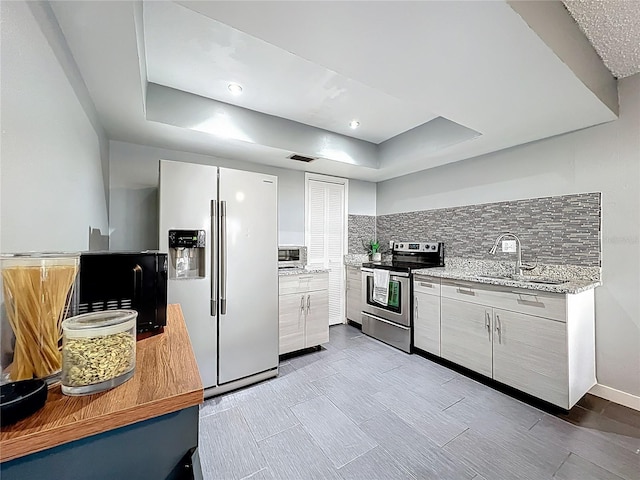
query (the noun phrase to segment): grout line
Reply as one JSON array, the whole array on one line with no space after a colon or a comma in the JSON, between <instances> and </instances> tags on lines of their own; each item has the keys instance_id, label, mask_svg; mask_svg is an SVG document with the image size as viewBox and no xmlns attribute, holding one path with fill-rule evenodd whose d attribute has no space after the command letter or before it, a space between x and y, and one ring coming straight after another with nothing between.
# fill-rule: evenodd
<instances>
[{"instance_id":1,"label":"grout line","mask_svg":"<svg viewBox=\"0 0 640 480\"><path fill-rule=\"evenodd\" d=\"M358 455L358 456L344 464L340 466L335 466L331 460L329 460L336 470L339 470L345 466L353 462L364 455L368 453L375 448L380 447L380 446L376 441L376 445L372 447L368 450Z\"/></svg>"},{"instance_id":2,"label":"grout line","mask_svg":"<svg viewBox=\"0 0 640 480\"><path fill-rule=\"evenodd\" d=\"M527 430L530 431L537 425L537 424L543 420L544 416L540 418Z\"/></svg>"},{"instance_id":3,"label":"grout line","mask_svg":"<svg viewBox=\"0 0 640 480\"><path fill-rule=\"evenodd\" d=\"M447 410L457 404L463 401L466 397L463 397L456 401L452 404L443 409L442 412L446 411Z\"/></svg>"},{"instance_id":4,"label":"grout line","mask_svg":"<svg viewBox=\"0 0 640 480\"><path fill-rule=\"evenodd\" d=\"M448 444L452 442L459 437L465 433L469 430L469 427L467 427L467 428L455 436L440 447L441 448L445 448Z\"/></svg>"},{"instance_id":5,"label":"grout line","mask_svg":"<svg viewBox=\"0 0 640 480\"><path fill-rule=\"evenodd\" d=\"M558 472L569 458L571 456L572 452L569 452L567 455L558 467L554 472L552 476L552 478L555 478Z\"/></svg>"},{"instance_id":6,"label":"grout line","mask_svg":"<svg viewBox=\"0 0 640 480\"><path fill-rule=\"evenodd\" d=\"M294 428L302 425L296 417L297 422L295 424L284 429L267 436L259 440L255 439L255 437L254 436L254 440L258 445L262 442L268 439ZM290 413L295 416L293 412Z\"/></svg>"},{"instance_id":7,"label":"grout line","mask_svg":"<svg viewBox=\"0 0 640 480\"><path fill-rule=\"evenodd\" d=\"M265 470L267 470L268 467L262 467L261 469L257 471L252 473L249 475L242 478L241 480L248 480L255 476L257 474Z\"/></svg>"}]
</instances>

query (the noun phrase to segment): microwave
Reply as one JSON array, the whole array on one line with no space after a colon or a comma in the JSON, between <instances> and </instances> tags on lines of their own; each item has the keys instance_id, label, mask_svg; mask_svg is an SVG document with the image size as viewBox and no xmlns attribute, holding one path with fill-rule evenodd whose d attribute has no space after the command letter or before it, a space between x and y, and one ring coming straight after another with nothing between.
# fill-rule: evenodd
<instances>
[{"instance_id":1,"label":"microwave","mask_svg":"<svg viewBox=\"0 0 640 480\"><path fill-rule=\"evenodd\" d=\"M282 245L278 247L278 268L304 268L307 264L307 246Z\"/></svg>"},{"instance_id":2,"label":"microwave","mask_svg":"<svg viewBox=\"0 0 640 480\"><path fill-rule=\"evenodd\" d=\"M76 314L118 309L132 309L138 312L136 326L137 333L160 331L166 324L167 298L167 254L154 251L130 252L105 251L107 252L82 252L80 258L80 265L72 307Z\"/></svg>"}]
</instances>

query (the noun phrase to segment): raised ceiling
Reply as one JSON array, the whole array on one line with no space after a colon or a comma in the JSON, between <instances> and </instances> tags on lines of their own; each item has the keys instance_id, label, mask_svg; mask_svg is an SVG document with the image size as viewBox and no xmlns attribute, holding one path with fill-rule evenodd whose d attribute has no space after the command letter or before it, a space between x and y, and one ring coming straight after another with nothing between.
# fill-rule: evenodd
<instances>
[{"instance_id":1,"label":"raised ceiling","mask_svg":"<svg viewBox=\"0 0 640 480\"><path fill-rule=\"evenodd\" d=\"M508 3L499 1L453 2L97 2L55 2L51 5L109 137L113 139L373 181L379 181L616 119L615 112L555 52ZM286 158L293 152L319 158L310 164L297 164ZM244 88L243 96L232 96L227 88L228 82L240 82ZM356 130L349 129L348 122L356 117L362 125Z\"/></svg>"}]
</instances>

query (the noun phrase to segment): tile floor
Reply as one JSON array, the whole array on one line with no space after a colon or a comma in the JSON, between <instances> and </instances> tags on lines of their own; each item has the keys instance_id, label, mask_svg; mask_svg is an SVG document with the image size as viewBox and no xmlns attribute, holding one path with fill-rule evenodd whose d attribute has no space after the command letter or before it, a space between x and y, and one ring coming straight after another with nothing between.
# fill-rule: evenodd
<instances>
[{"instance_id":1,"label":"tile floor","mask_svg":"<svg viewBox=\"0 0 640 480\"><path fill-rule=\"evenodd\" d=\"M566 415L552 414L529 405L418 355L407 355L366 336L353 326L341 325L330 328L330 342L320 350L283 360L278 378L206 401L201 408L199 452L204 479L242 479L441 479L445 480L554 479L576 480L615 479L640 480L640 413L592 396L587 396Z\"/></svg>"}]
</instances>

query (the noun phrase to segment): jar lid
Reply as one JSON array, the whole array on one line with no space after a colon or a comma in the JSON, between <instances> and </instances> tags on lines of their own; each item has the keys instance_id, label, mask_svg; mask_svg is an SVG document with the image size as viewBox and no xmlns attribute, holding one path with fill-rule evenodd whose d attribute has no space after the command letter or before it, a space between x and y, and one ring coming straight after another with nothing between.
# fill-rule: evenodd
<instances>
[{"instance_id":1,"label":"jar lid","mask_svg":"<svg viewBox=\"0 0 640 480\"><path fill-rule=\"evenodd\" d=\"M0 260L4 267L21 266L48 266L55 265L66 266L71 265L78 266L80 258L80 252L22 252L20 253L14 253L0 254Z\"/></svg>"},{"instance_id":2,"label":"jar lid","mask_svg":"<svg viewBox=\"0 0 640 480\"><path fill-rule=\"evenodd\" d=\"M56 258L79 257L81 252L19 252L17 253L8 253L0 254L0 258L4 259L7 258Z\"/></svg>"},{"instance_id":3,"label":"jar lid","mask_svg":"<svg viewBox=\"0 0 640 480\"><path fill-rule=\"evenodd\" d=\"M62 322L63 334L70 337L85 337L95 335L106 335L121 332L130 329L134 327L138 312L134 310L104 310L106 311L93 312L75 316L67 319Z\"/></svg>"}]
</instances>

